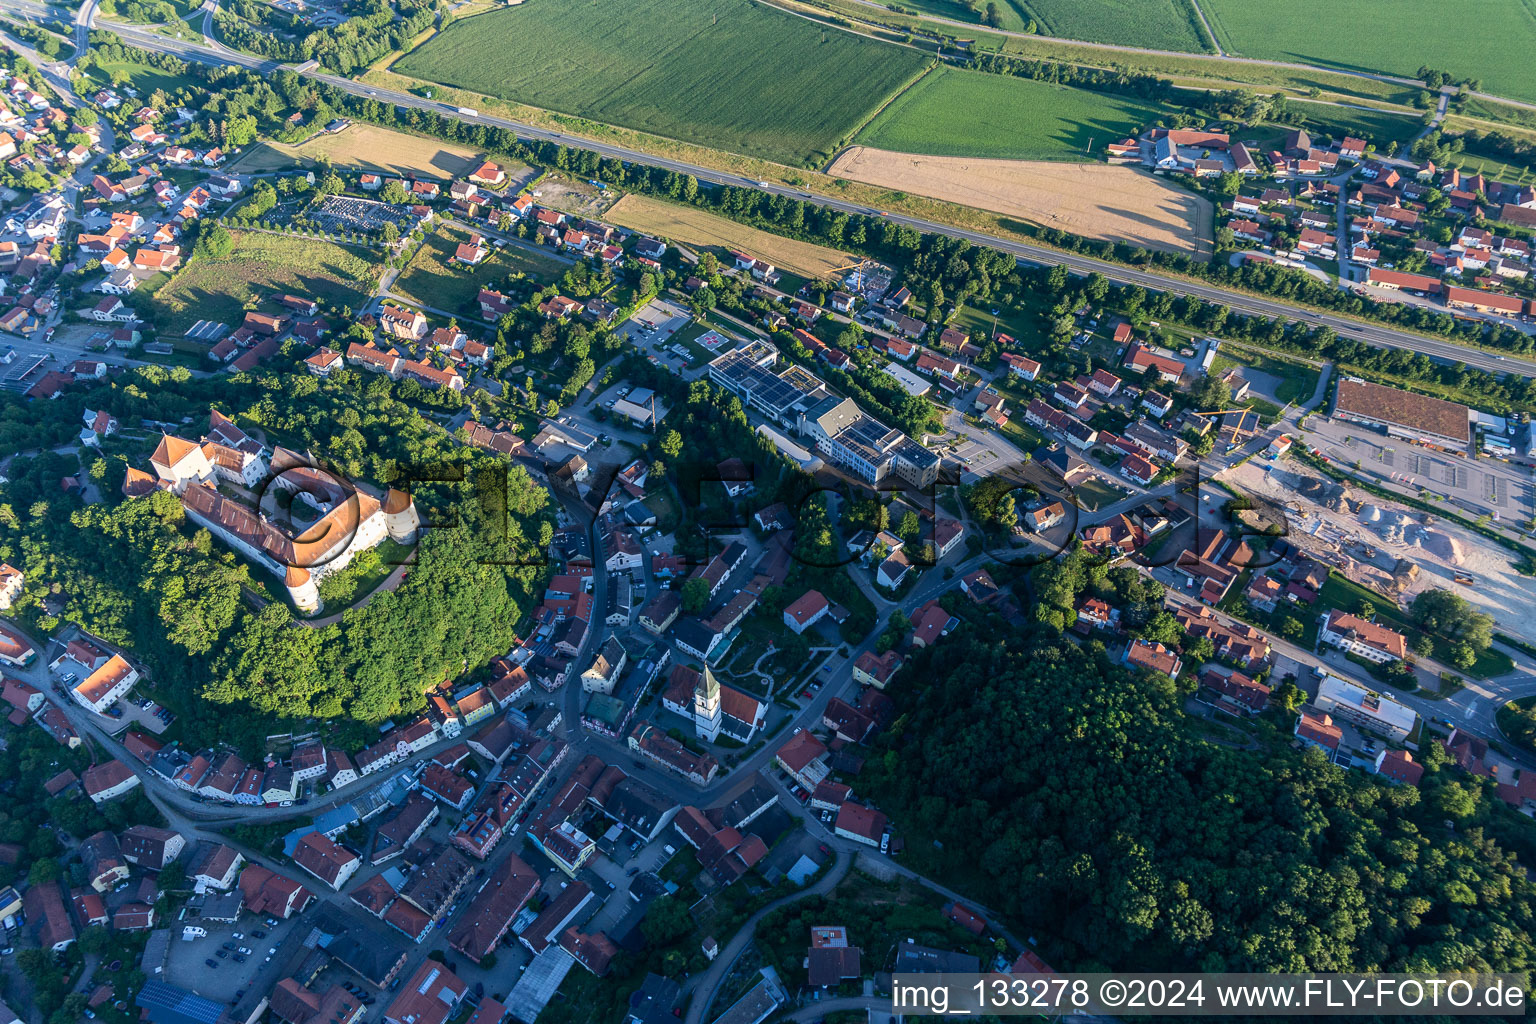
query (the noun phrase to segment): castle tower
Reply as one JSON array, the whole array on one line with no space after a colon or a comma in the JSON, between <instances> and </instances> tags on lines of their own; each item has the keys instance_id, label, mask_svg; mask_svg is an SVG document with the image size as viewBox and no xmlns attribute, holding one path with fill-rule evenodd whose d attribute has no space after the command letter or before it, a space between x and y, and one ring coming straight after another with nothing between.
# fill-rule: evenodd
<instances>
[{"instance_id":1,"label":"castle tower","mask_svg":"<svg viewBox=\"0 0 1536 1024\"><path fill-rule=\"evenodd\" d=\"M712 742L718 737L722 724L721 698L719 684L706 664L695 687L693 706L693 714L697 733L700 737Z\"/></svg>"},{"instance_id":2,"label":"castle tower","mask_svg":"<svg viewBox=\"0 0 1536 1024\"><path fill-rule=\"evenodd\" d=\"M307 569L300 567L288 567L285 577L285 585L289 595L296 607L307 614L312 614L321 610L323 606L316 583L312 575Z\"/></svg>"},{"instance_id":3,"label":"castle tower","mask_svg":"<svg viewBox=\"0 0 1536 1024\"><path fill-rule=\"evenodd\" d=\"M419 517L411 496L395 488L389 488L383 505L389 537L397 543L408 546L415 543L420 525Z\"/></svg>"}]
</instances>

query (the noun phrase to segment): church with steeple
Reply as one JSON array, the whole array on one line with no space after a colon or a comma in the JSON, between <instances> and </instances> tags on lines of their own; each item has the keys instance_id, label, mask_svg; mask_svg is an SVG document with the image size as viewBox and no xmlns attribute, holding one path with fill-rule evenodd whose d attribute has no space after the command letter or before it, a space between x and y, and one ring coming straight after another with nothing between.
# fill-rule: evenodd
<instances>
[{"instance_id":1,"label":"church with steeple","mask_svg":"<svg viewBox=\"0 0 1536 1024\"><path fill-rule=\"evenodd\" d=\"M749 743L766 722L767 703L733 687L720 684L707 664L702 671L691 666L679 664L673 667L661 701L665 708L693 722L697 737L713 743L722 735L741 743Z\"/></svg>"}]
</instances>

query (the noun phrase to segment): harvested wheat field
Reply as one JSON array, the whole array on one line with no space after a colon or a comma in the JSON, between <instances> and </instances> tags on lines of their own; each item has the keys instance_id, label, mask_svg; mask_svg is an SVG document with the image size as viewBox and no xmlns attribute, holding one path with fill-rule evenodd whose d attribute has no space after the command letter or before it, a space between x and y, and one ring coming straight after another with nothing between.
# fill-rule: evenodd
<instances>
[{"instance_id":1,"label":"harvested wheat field","mask_svg":"<svg viewBox=\"0 0 1536 1024\"><path fill-rule=\"evenodd\" d=\"M741 251L766 261L783 270L806 277L829 277L836 269L848 266L852 261L846 254L836 250L771 234L695 208L676 205L630 193L608 210L603 219L625 227L686 245L709 246Z\"/></svg>"},{"instance_id":2,"label":"harvested wheat field","mask_svg":"<svg viewBox=\"0 0 1536 1024\"><path fill-rule=\"evenodd\" d=\"M295 164L312 165L323 156L339 169L365 170L427 178L449 179L467 174L482 162L482 157L473 149L403 132L355 123L336 133L324 132L297 145L265 141L252 147L229 169L237 173L252 173L290 167ZM508 167L508 174L515 177L520 168Z\"/></svg>"},{"instance_id":3,"label":"harvested wheat field","mask_svg":"<svg viewBox=\"0 0 1536 1024\"><path fill-rule=\"evenodd\" d=\"M1018 218L1095 239L1111 240L1163 251L1186 252L1209 258L1212 250L1212 206L1207 200L1167 185L1149 174L1128 167L1043 161L1023 161L915 155L855 146L842 153L828 170L831 175Z\"/></svg>"}]
</instances>

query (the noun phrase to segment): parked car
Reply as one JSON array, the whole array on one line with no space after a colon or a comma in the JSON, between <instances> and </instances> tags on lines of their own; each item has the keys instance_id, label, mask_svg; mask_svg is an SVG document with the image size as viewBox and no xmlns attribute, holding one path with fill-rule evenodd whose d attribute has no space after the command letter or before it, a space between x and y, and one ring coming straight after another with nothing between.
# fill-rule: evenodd
<instances>
[{"instance_id":1,"label":"parked car","mask_svg":"<svg viewBox=\"0 0 1536 1024\"><path fill-rule=\"evenodd\" d=\"M212 969L217 969L218 965L217 961L211 959L205 959L205 966L206 966Z\"/></svg>"}]
</instances>

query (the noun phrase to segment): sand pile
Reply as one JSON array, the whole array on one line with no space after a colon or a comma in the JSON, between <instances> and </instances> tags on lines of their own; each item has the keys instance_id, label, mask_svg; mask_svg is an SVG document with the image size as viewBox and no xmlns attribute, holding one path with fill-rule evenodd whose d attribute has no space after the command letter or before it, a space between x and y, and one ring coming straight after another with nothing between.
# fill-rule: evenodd
<instances>
[{"instance_id":1,"label":"sand pile","mask_svg":"<svg viewBox=\"0 0 1536 1024\"><path fill-rule=\"evenodd\" d=\"M1463 566L1466 557L1464 546L1461 541L1440 530L1423 529L1417 543L1432 555L1454 566Z\"/></svg>"}]
</instances>

